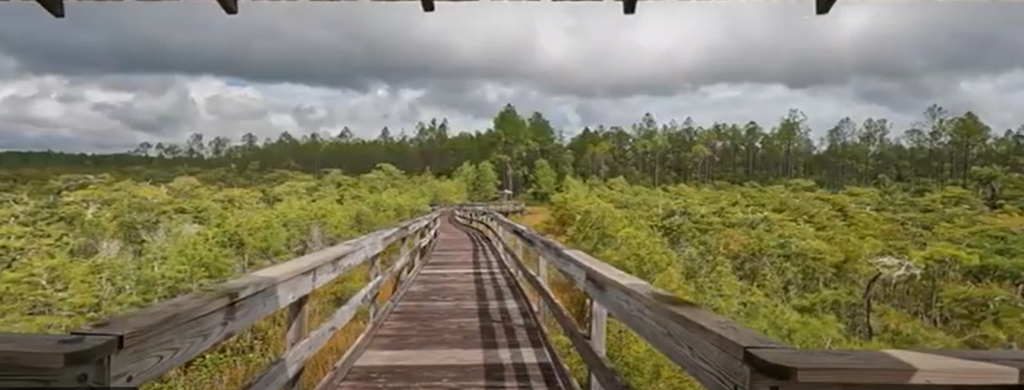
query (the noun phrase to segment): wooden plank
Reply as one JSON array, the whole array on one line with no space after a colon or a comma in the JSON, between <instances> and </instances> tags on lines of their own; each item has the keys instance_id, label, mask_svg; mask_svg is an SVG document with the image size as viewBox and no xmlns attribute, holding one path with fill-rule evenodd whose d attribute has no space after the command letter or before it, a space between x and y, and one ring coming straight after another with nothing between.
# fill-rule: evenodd
<instances>
[{"instance_id":1,"label":"wooden plank","mask_svg":"<svg viewBox=\"0 0 1024 390\"><path fill-rule=\"evenodd\" d=\"M30 367L15 365L0 365L0 388L10 389L19 388L33 388L42 387L75 389L84 388L110 388L110 357L105 357L93 362L66 366L58 368L50 368Z\"/></svg>"},{"instance_id":2,"label":"wooden plank","mask_svg":"<svg viewBox=\"0 0 1024 390\"><path fill-rule=\"evenodd\" d=\"M322 286L346 271L356 266L400 238L421 228L437 215L432 213L406 222L395 228L384 229L344 242L323 250L302 256L278 265L268 267L236 279L206 288L200 292L182 296L123 315L93 324L89 329L78 333L120 335L123 349L149 339L153 334L175 328L200 316L217 310L301 275L305 275L320 268L321 274L315 285ZM340 271L333 274L325 272L324 266L336 268Z\"/></svg>"},{"instance_id":3,"label":"wooden plank","mask_svg":"<svg viewBox=\"0 0 1024 390\"><path fill-rule=\"evenodd\" d=\"M85 385L96 387L108 387L110 382L110 373L109 356L116 351L117 339L113 337L99 336L24 334L0 333L0 388L29 387L60 387L75 388Z\"/></svg>"},{"instance_id":4,"label":"wooden plank","mask_svg":"<svg viewBox=\"0 0 1024 390\"><path fill-rule=\"evenodd\" d=\"M343 383L333 390L365 390L369 389L386 390L521 390L561 389L557 380L558 370L551 364L516 365L496 363L480 365L447 365L435 364L424 366L363 366L354 368Z\"/></svg>"},{"instance_id":5,"label":"wooden plank","mask_svg":"<svg viewBox=\"0 0 1024 390\"><path fill-rule=\"evenodd\" d=\"M612 369L610 364L605 357L594 348L575 324L567 310L558 303L553 294L525 264L522 259L511 252L510 245L506 242L500 242L506 249L505 253L509 255L511 264L518 269L526 282L537 292L543 303L548 309L585 364L594 376L595 381L603 385L604 389L613 390L630 389L631 387ZM492 227L486 224L481 224L480 229L495 231ZM492 240L497 244L498 240ZM499 236L495 232L494 236Z\"/></svg>"},{"instance_id":6,"label":"wooden plank","mask_svg":"<svg viewBox=\"0 0 1024 390\"><path fill-rule=\"evenodd\" d=\"M435 364L442 365L481 365L491 361L499 361L509 364L525 364L548 363L546 352L542 349L527 348L505 349L484 349L475 348L471 349L395 350L368 350L356 362L356 367L367 366L423 366Z\"/></svg>"},{"instance_id":7,"label":"wooden plank","mask_svg":"<svg viewBox=\"0 0 1024 390\"><path fill-rule=\"evenodd\" d=\"M406 240L402 240L402 248L399 259L410 258L409 265L403 268L409 269L408 278L404 283L399 283L396 291L381 309L380 317L372 320L347 351L334 363L333 370L317 384L314 390L329 390L335 388L338 382L345 377L355 364L355 360L367 349L382 324L391 314L395 307L407 293L419 273L423 268L423 259L418 256L421 244L431 250L436 242L432 233L419 233L415 236L419 239L419 235L423 235L422 239L417 241L410 247L406 248ZM428 231L433 231L437 229L436 222Z\"/></svg>"},{"instance_id":8,"label":"wooden plank","mask_svg":"<svg viewBox=\"0 0 1024 390\"><path fill-rule=\"evenodd\" d=\"M564 390L580 390L581 388L571 373L571 371L558 355L551 338L538 314L539 310L535 307L533 303L527 299L523 302L530 308L527 314L531 316L532 321L537 325L537 330L543 342L542 344L547 352L550 359L554 374ZM462 223L471 223L468 226L479 232L483 232L484 235L491 238L491 245L492 251L496 245L493 238L496 233L489 225L483 224L469 218L456 218ZM516 285L518 294L524 297L526 296L526 292L521 283ZM507 246L503 245L496 251L507 254ZM545 303L542 301L538 301L535 306L544 307ZM567 311L555 300L554 304L567 313ZM526 266L522 258L518 258L517 262ZM511 272L508 268L503 269L506 273ZM542 284L546 288L547 284ZM473 225L475 223L480 226Z\"/></svg>"},{"instance_id":9,"label":"wooden plank","mask_svg":"<svg viewBox=\"0 0 1024 390\"><path fill-rule=\"evenodd\" d=\"M289 351L298 345L307 334L307 326L308 308L309 295L306 295L288 306L288 319L287 317L288 327L286 333L286 339L285 344ZM286 384L284 390L298 390L304 369L301 366L298 371Z\"/></svg>"},{"instance_id":10,"label":"wooden plank","mask_svg":"<svg viewBox=\"0 0 1024 390\"><path fill-rule=\"evenodd\" d=\"M522 294L489 241L475 232L442 219L435 245L423 267L424 272L439 266L447 268L485 268L504 272L500 275L475 273L451 274L418 274L415 281L404 294L366 349L343 379L337 383L337 389L390 388L412 389L498 389L511 388L564 389L560 377L549 374L559 370L541 370L545 375L531 375L538 367L555 367L547 343ZM476 300L475 308L464 306L470 300ZM502 304L510 300L519 303L512 307ZM439 361L446 359L452 364L439 365Z\"/></svg>"},{"instance_id":11,"label":"wooden plank","mask_svg":"<svg viewBox=\"0 0 1024 390\"><path fill-rule=\"evenodd\" d=\"M393 277L410 262L411 257L406 256L394 264L384 275L380 275L375 278L342 306L323 324L295 346L289 349L283 357L277 361L250 385L245 388L252 390L276 390L287 383L290 379L295 377L308 360L325 345L336 332L350 322L362 305L368 301L373 299L385 282Z\"/></svg>"},{"instance_id":12,"label":"wooden plank","mask_svg":"<svg viewBox=\"0 0 1024 390\"><path fill-rule=\"evenodd\" d=\"M276 266L270 267L214 287L212 291L188 295L146 308L132 314L119 317L78 333L116 336L120 337L122 350L113 355L113 386L135 386L156 378L168 371L200 355L213 346L268 315L291 304L315 289L335 279L400 238L426 226L435 213L408 222L397 228L386 229Z\"/></svg>"},{"instance_id":13,"label":"wooden plank","mask_svg":"<svg viewBox=\"0 0 1024 390\"><path fill-rule=\"evenodd\" d=\"M607 320L608 312L600 304L591 299L590 304L591 313L590 332L590 342L595 352L602 357L606 357L606 334ZM601 383L597 378L592 369L591 371L591 390L605 390Z\"/></svg>"},{"instance_id":14,"label":"wooden plank","mask_svg":"<svg viewBox=\"0 0 1024 390\"><path fill-rule=\"evenodd\" d=\"M927 352L904 350L857 351L837 350L811 350L751 349L752 364L761 372L773 378L800 383L857 384L933 384L956 385L1013 385L1024 384L1024 351L931 351Z\"/></svg>"},{"instance_id":15,"label":"wooden plank","mask_svg":"<svg viewBox=\"0 0 1024 390\"><path fill-rule=\"evenodd\" d=\"M849 384L878 385L897 385L902 384L952 386L1004 386L1024 384L1024 351L977 351L965 356L966 351L927 352L895 350L875 351L815 351L793 350L679 298L651 286L647 283L597 260L582 252L569 249L497 214L477 211L475 218L487 220L500 228L507 229L548 259L609 312L698 380L707 388L729 390L749 387L753 381L759 380L747 364L773 380L779 380L784 385L817 384L828 386Z\"/></svg>"},{"instance_id":16,"label":"wooden plank","mask_svg":"<svg viewBox=\"0 0 1024 390\"><path fill-rule=\"evenodd\" d=\"M511 232L567 275L596 302L710 390L732 390L749 388L750 370L743 361L747 348L787 348L782 345L689 302L680 299L643 281L599 261L582 252L569 249L558 243L495 213L486 213L483 217L489 218L496 227Z\"/></svg>"},{"instance_id":17,"label":"wooden plank","mask_svg":"<svg viewBox=\"0 0 1024 390\"><path fill-rule=\"evenodd\" d=\"M106 336L61 335L10 333L0 333L0 367L5 367L15 366L23 368L60 368L82 364L90 364L102 358L112 355L117 349L117 338Z\"/></svg>"}]
</instances>

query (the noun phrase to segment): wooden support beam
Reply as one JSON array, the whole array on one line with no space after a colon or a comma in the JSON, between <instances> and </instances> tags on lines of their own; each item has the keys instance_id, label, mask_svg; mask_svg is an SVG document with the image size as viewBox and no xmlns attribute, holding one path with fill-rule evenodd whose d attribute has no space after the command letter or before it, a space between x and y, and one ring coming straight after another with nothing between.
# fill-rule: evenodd
<instances>
[{"instance_id":1,"label":"wooden support beam","mask_svg":"<svg viewBox=\"0 0 1024 390\"><path fill-rule=\"evenodd\" d=\"M591 299L591 320L589 332L590 341L594 351L602 357L605 357L606 349L606 333L608 312L598 303ZM590 381L591 385L590 390L604 390L592 371Z\"/></svg>"},{"instance_id":2,"label":"wooden support beam","mask_svg":"<svg viewBox=\"0 0 1024 390\"><path fill-rule=\"evenodd\" d=\"M63 0L36 0L46 11L56 18L64 18L65 14L64 5Z\"/></svg>"},{"instance_id":3,"label":"wooden support beam","mask_svg":"<svg viewBox=\"0 0 1024 390\"><path fill-rule=\"evenodd\" d=\"M623 0L623 10L625 15L631 15L635 14L637 6L638 0Z\"/></svg>"},{"instance_id":4,"label":"wooden support beam","mask_svg":"<svg viewBox=\"0 0 1024 390\"><path fill-rule=\"evenodd\" d=\"M424 12L434 12L435 10L435 5L434 0L420 0L421 4L421 6Z\"/></svg>"},{"instance_id":5,"label":"wooden support beam","mask_svg":"<svg viewBox=\"0 0 1024 390\"><path fill-rule=\"evenodd\" d=\"M305 295L288 306L288 316L287 320L288 324L286 335L285 345L289 350L296 347L307 335L307 327L308 307L309 295ZM289 380L283 390L296 390L300 389L301 379L304 371L304 367L300 367L298 372Z\"/></svg>"},{"instance_id":6,"label":"wooden support beam","mask_svg":"<svg viewBox=\"0 0 1024 390\"><path fill-rule=\"evenodd\" d=\"M835 4L837 0L815 0L815 11L816 15L825 15L829 13L832 8Z\"/></svg>"},{"instance_id":7,"label":"wooden support beam","mask_svg":"<svg viewBox=\"0 0 1024 390\"><path fill-rule=\"evenodd\" d=\"M238 0L217 0L218 3L227 15L234 15L238 13Z\"/></svg>"}]
</instances>

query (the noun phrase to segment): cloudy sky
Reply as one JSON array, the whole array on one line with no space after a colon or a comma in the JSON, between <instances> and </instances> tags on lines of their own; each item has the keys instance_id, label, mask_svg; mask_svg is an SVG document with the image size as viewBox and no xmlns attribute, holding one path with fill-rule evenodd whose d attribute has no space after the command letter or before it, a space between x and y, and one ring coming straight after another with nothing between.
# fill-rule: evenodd
<instances>
[{"instance_id":1,"label":"cloudy sky","mask_svg":"<svg viewBox=\"0 0 1024 390\"><path fill-rule=\"evenodd\" d=\"M845 115L861 120L869 116L890 118L901 128L910 125L930 103L938 103L954 111L975 110L995 129L1018 127L1024 118L1024 2L871 2L840 0L829 16L814 17L812 1L715 3L641 2L636 15L624 16L619 3L438 3L437 12L424 14L417 3L321 2L242 2L239 15L228 16L211 0L164 2L67 2L67 19L55 19L33 2L0 2L0 149L54 149L80 151L124 151L143 141L182 141L191 131L237 139L250 130L262 137L279 133L336 132L346 124L360 136L374 137L382 126L411 129L417 120L446 116L459 132L485 128L498 109L508 101L524 111L540 111L570 135L590 124L626 125L648 112L663 120L691 116L699 123L754 120L771 124L792 107L803 109L818 134Z\"/></svg>"}]
</instances>

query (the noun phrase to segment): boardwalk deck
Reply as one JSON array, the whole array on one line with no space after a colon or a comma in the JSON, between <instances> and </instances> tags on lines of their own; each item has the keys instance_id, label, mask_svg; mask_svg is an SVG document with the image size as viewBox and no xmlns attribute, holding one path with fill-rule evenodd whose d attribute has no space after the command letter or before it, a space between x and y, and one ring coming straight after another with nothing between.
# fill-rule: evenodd
<instances>
[{"instance_id":1,"label":"boardwalk deck","mask_svg":"<svg viewBox=\"0 0 1024 390\"><path fill-rule=\"evenodd\" d=\"M440 223L438 240L430 257L401 300L387 318L349 372L334 388L340 390L389 389L561 389L558 372L547 353L541 331L514 279L478 233L444 220Z\"/></svg>"}]
</instances>

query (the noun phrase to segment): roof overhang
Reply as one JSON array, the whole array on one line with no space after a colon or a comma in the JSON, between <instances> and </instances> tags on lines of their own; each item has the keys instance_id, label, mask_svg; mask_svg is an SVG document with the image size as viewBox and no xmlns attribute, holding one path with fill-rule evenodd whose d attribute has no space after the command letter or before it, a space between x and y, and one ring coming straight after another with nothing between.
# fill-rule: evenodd
<instances>
[{"instance_id":1,"label":"roof overhang","mask_svg":"<svg viewBox=\"0 0 1024 390\"><path fill-rule=\"evenodd\" d=\"M33 0L38 3L49 13L57 18L65 17L64 0ZM239 11L238 0L215 0L227 15L236 15ZM399 1L419 1L424 12L431 12L435 11L435 1L448 1L463 2L468 0L370 0L373 1L386 1L390 2ZM828 14L837 0L815 0L815 15L821 15ZM612 0L622 2L623 13L627 15L635 14L637 7L638 0ZM603 0L552 0L555 1L605 1ZM339 0L325 0L328 1L341 1Z\"/></svg>"}]
</instances>

